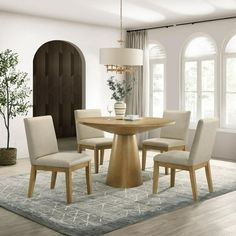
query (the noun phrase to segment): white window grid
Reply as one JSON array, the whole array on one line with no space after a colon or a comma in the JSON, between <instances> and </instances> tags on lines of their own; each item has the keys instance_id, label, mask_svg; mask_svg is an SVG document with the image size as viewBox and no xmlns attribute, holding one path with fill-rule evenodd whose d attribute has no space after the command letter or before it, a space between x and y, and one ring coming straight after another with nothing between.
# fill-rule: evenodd
<instances>
[{"instance_id":1,"label":"white window grid","mask_svg":"<svg viewBox=\"0 0 236 236\"><path fill-rule=\"evenodd\" d=\"M166 105L166 72L166 58L162 58L164 59L150 59L149 62L150 83L150 90L149 88L150 94L150 103L149 112L152 117L153 115L153 79L152 74L153 76L153 71L154 65L159 64L163 64L164 68L164 72L163 81L164 86L163 90L158 90L158 92L162 92L163 94L163 109L165 109Z\"/></svg>"},{"instance_id":2,"label":"white window grid","mask_svg":"<svg viewBox=\"0 0 236 236\"><path fill-rule=\"evenodd\" d=\"M231 126L226 124L226 95L229 93L236 94L236 92L227 92L226 89L226 66L227 59L231 58L235 58L236 60L236 53L226 53L226 51L223 55L223 70L222 83L221 92L222 90L221 103L221 119L220 117L221 128L226 129L236 129L236 122L235 120L235 124ZM230 40L228 40L228 43L226 45L228 44ZM225 48L224 51L226 48L225 46Z\"/></svg>"},{"instance_id":3,"label":"white window grid","mask_svg":"<svg viewBox=\"0 0 236 236\"><path fill-rule=\"evenodd\" d=\"M203 61L212 60L214 61L214 116L219 118L218 109L219 111L218 98L219 93L218 90L217 68L216 64L217 60L217 56L215 53L214 55L204 56L200 57L186 58L183 59L182 68L182 90L181 94L182 99L181 100L182 108L185 109L185 63L188 62L196 62L197 64L197 92L196 90L197 96L197 114L196 121L197 121L202 118L201 117L201 113L202 107L201 108L202 92L202 75L201 70L202 66L201 66ZM191 122L191 125L194 126L196 125L196 122ZM208 91L203 91L206 92Z\"/></svg>"}]
</instances>

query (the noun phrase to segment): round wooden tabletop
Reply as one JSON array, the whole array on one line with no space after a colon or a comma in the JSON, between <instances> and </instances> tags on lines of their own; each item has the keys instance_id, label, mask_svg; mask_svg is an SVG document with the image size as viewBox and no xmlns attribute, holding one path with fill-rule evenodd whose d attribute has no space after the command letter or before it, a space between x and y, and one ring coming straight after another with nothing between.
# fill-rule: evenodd
<instances>
[{"instance_id":1,"label":"round wooden tabletop","mask_svg":"<svg viewBox=\"0 0 236 236\"><path fill-rule=\"evenodd\" d=\"M95 128L108 132L120 135L131 135L142 132L170 125L175 124L175 121L162 118L150 117L143 117L138 120L131 121L129 120L119 120L114 117L88 117L86 118L81 118L76 121L80 123L94 128Z\"/></svg>"}]
</instances>

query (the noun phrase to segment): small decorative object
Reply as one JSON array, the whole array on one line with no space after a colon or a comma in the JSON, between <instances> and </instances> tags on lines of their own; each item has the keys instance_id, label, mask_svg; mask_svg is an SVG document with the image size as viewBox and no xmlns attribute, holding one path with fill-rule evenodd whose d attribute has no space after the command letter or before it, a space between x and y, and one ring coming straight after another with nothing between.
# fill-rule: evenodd
<instances>
[{"instance_id":1,"label":"small decorative object","mask_svg":"<svg viewBox=\"0 0 236 236\"><path fill-rule=\"evenodd\" d=\"M126 103L122 101L118 101L114 104L114 108L117 120L118 119L123 119L125 115L126 109Z\"/></svg>"},{"instance_id":2,"label":"small decorative object","mask_svg":"<svg viewBox=\"0 0 236 236\"><path fill-rule=\"evenodd\" d=\"M114 108L116 116L119 119L123 119L125 114L126 108L126 103L123 101L125 97L129 94L132 89L131 83L128 83L127 80L121 79L119 80L114 78L114 76L112 76L106 81L108 81L108 85L112 93L111 99L113 99L117 102L114 104Z\"/></svg>"},{"instance_id":3,"label":"small decorative object","mask_svg":"<svg viewBox=\"0 0 236 236\"><path fill-rule=\"evenodd\" d=\"M31 91L27 84L28 82L27 73L15 70L18 63L18 55L10 50L8 49L0 53L0 115L2 116L7 133L6 148L0 148L0 165L12 165L16 163L16 155L17 151L16 148L9 147L10 139L10 120L18 115L26 115L30 106L28 99Z\"/></svg>"},{"instance_id":4,"label":"small decorative object","mask_svg":"<svg viewBox=\"0 0 236 236\"><path fill-rule=\"evenodd\" d=\"M124 117L125 120L132 121L140 120L141 118L140 119L139 115L128 115Z\"/></svg>"},{"instance_id":5,"label":"small decorative object","mask_svg":"<svg viewBox=\"0 0 236 236\"><path fill-rule=\"evenodd\" d=\"M111 114L114 109L114 105L110 103L110 104L107 105L107 110L109 114L109 117L111 117Z\"/></svg>"}]
</instances>

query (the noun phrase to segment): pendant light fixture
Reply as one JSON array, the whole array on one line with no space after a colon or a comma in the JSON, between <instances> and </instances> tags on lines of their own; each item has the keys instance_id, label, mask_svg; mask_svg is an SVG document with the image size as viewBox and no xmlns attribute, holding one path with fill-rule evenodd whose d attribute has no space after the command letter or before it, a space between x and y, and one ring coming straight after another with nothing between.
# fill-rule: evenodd
<instances>
[{"instance_id":1,"label":"pendant light fixture","mask_svg":"<svg viewBox=\"0 0 236 236\"><path fill-rule=\"evenodd\" d=\"M120 0L120 38L118 41L120 44L120 48L101 48L100 51L100 64L102 64L106 66L107 70L107 72L114 72L122 74L123 73L127 72L129 73L133 71L133 67L135 66L139 66L143 65L143 50L139 49L129 48L124 48L124 44L125 42L123 39L123 32L122 5L122 0Z\"/></svg>"}]
</instances>

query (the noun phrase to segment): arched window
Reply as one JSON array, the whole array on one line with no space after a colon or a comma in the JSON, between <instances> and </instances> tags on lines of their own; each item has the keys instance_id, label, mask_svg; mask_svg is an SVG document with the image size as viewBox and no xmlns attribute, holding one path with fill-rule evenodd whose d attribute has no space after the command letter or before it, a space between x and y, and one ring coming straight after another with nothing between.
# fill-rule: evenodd
<instances>
[{"instance_id":1,"label":"arched window","mask_svg":"<svg viewBox=\"0 0 236 236\"><path fill-rule=\"evenodd\" d=\"M191 111L191 123L196 123L200 118L213 117L216 115L216 75L215 71L216 57L216 47L213 41L209 37L205 36L198 36L193 39L189 42L185 48L183 55L183 68L182 99L183 109Z\"/></svg>"},{"instance_id":2,"label":"arched window","mask_svg":"<svg viewBox=\"0 0 236 236\"><path fill-rule=\"evenodd\" d=\"M226 128L236 128L236 35L234 35L228 42L225 48L224 65L223 88L223 126Z\"/></svg>"},{"instance_id":3,"label":"arched window","mask_svg":"<svg viewBox=\"0 0 236 236\"><path fill-rule=\"evenodd\" d=\"M164 48L161 44L157 42L153 44L149 44L149 52L150 74L150 115L155 116L162 117L164 108L165 99L164 99L165 77L165 70L166 54Z\"/></svg>"}]
</instances>

